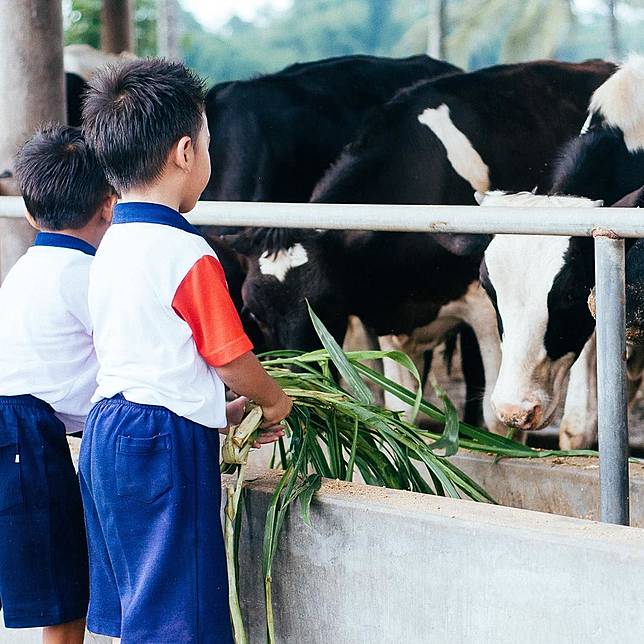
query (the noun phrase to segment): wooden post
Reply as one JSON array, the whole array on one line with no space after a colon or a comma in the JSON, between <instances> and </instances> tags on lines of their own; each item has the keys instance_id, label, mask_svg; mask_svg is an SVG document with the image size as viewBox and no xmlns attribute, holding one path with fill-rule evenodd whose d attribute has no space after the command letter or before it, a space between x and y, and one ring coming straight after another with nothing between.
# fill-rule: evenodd
<instances>
[{"instance_id":1,"label":"wooden post","mask_svg":"<svg viewBox=\"0 0 644 644\"><path fill-rule=\"evenodd\" d=\"M178 23L177 0L158 0L157 7L157 52L159 56L172 60L178 60L179 56L177 39Z\"/></svg>"},{"instance_id":2,"label":"wooden post","mask_svg":"<svg viewBox=\"0 0 644 644\"><path fill-rule=\"evenodd\" d=\"M103 0L101 18L101 48L104 52L118 54L125 51L134 53L135 48L134 37L134 23L133 0Z\"/></svg>"},{"instance_id":3,"label":"wooden post","mask_svg":"<svg viewBox=\"0 0 644 644\"><path fill-rule=\"evenodd\" d=\"M619 22L617 16L617 0L608 0L609 39L609 58L614 61L619 61L622 55Z\"/></svg>"},{"instance_id":4,"label":"wooden post","mask_svg":"<svg viewBox=\"0 0 644 644\"><path fill-rule=\"evenodd\" d=\"M447 23L447 0L428 0L429 4L428 19L428 26L427 55L437 59L445 60L446 56L445 40Z\"/></svg>"},{"instance_id":5,"label":"wooden post","mask_svg":"<svg viewBox=\"0 0 644 644\"><path fill-rule=\"evenodd\" d=\"M28 0L19 2L0 1L0 46L2 50L0 57L0 178L0 195L18 194L17 186L13 177L13 159L18 149L41 123L49 121L65 122L66 114L63 63L63 35L61 2L46 0ZM0 219L0 281L33 241L34 232L25 221Z\"/></svg>"}]
</instances>

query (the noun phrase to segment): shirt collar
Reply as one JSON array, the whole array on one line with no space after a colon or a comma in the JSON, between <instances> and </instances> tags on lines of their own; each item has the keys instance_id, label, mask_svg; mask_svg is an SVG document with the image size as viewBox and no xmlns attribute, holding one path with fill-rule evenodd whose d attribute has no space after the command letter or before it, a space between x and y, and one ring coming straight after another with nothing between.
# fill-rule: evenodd
<instances>
[{"instance_id":1,"label":"shirt collar","mask_svg":"<svg viewBox=\"0 0 644 644\"><path fill-rule=\"evenodd\" d=\"M117 204L114 209L113 214L112 224L135 223L133 222L159 224L174 227L196 235L202 236L200 232L193 226L177 211L165 205L149 202L126 202Z\"/></svg>"},{"instance_id":2,"label":"shirt collar","mask_svg":"<svg viewBox=\"0 0 644 644\"><path fill-rule=\"evenodd\" d=\"M86 254L93 256L96 254L96 250L93 246L81 239L70 235L53 232L41 232L36 235L34 246L46 246L64 248L78 250Z\"/></svg>"}]
</instances>

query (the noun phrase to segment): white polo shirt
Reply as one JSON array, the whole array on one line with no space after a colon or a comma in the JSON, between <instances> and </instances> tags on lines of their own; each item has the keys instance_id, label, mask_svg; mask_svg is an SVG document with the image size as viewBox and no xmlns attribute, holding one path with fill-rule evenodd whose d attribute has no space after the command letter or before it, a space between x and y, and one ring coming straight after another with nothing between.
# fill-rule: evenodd
<instances>
[{"instance_id":1,"label":"white polo shirt","mask_svg":"<svg viewBox=\"0 0 644 644\"><path fill-rule=\"evenodd\" d=\"M180 213L166 206L144 202L118 204L115 208L112 225L104 237L91 269L89 292L89 306L99 364L98 387L93 400L112 397L120 393L128 400L137 403L163 406L177 414L207 427L217 428L226 426L225 390L215 368L226 364L252 349L228 292L223 270L215 254L203 237Z\"/></svg>"},{"instance_id":2,"label":"white polo shirt","mask_svg":"<svg viewBox=\"0 0 644 644\"><path fill-rule=\"evenodd\" d=\"M0 395L8 396L30 394L50 404L65 425L68 432L81 431L91 405L90 400L95 390L98 366L92 340L92 330L87 301L89 274L95 250L92 246L77 238L57 233L41 232L36 237L35 244L11 269L0 288Z\"/></svg>"}]
</instances>

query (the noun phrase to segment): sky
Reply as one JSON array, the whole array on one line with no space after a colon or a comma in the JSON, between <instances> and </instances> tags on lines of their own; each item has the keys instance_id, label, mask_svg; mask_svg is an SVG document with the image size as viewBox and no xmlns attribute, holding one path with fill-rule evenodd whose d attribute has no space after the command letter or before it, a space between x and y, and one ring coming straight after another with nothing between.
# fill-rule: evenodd
<instances>
[{"instance_id":1,"label":"sky","mask_svg":"<svg viewBox=\"0 0 644 644\"><path fill-rule=\"evenodd\" d=\"M235 14L246 20L252 20L261 7L269 5L277 9L285 9L290 5L292 0L180 0L181 5L190 12L207 28L215 30L221 27Z\"/></svg>"},{"instance_id":2,"label":"sky","mask_svg":"<svg viewBox=\"0 0 644 644\"><path fill-rule=\"evenodd\" d=\"M179 0L183 7L190 12L208 29L216 30L220 28L235 14L245 20L252 20L263 6L269 5L277 9L284 9L291 5L292 0ZM580 12L591 11L602 11L605 6L604 0L575 0L576 7ZM621 12L626 13L627 7L623 7ZM507 0L512 3L518 0Z\"/></svg>"}]
</instances>

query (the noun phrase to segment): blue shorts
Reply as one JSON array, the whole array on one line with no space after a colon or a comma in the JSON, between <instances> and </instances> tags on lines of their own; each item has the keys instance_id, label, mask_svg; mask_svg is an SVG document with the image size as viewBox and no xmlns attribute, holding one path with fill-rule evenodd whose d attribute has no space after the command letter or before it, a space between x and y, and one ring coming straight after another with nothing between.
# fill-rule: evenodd
<instances>
[{"instance_id":1,"label":"blue shorts","mask_svg":"<svg viewBox=\"0 0 644 644\"><path fill-rule=\"evenodd\" d=\"M122 644L158 644L162 643L229 644L232 640L228 603L227 575L220 516L221 484L219 466L219 433L183 418L162 407L128 402L121 395L96 403L89 415L82 442L79 468L88 537L90 565L90 601L87 628L92 632L121 638Z\"/></svg>"},{"instance_id":2,"label":"blue shorts","mask_svg":"<svg viewBox=\"0 0 644 644\"><path fill-rule=\"evenodd\" d=\"M72 461L63 424L47 403L28 395L0 397L0 597L6 626L12 628L32 627L61 624L85 617L88 603L88 577L87 550L78 480Z\"/></svg>"}]
</instances>

